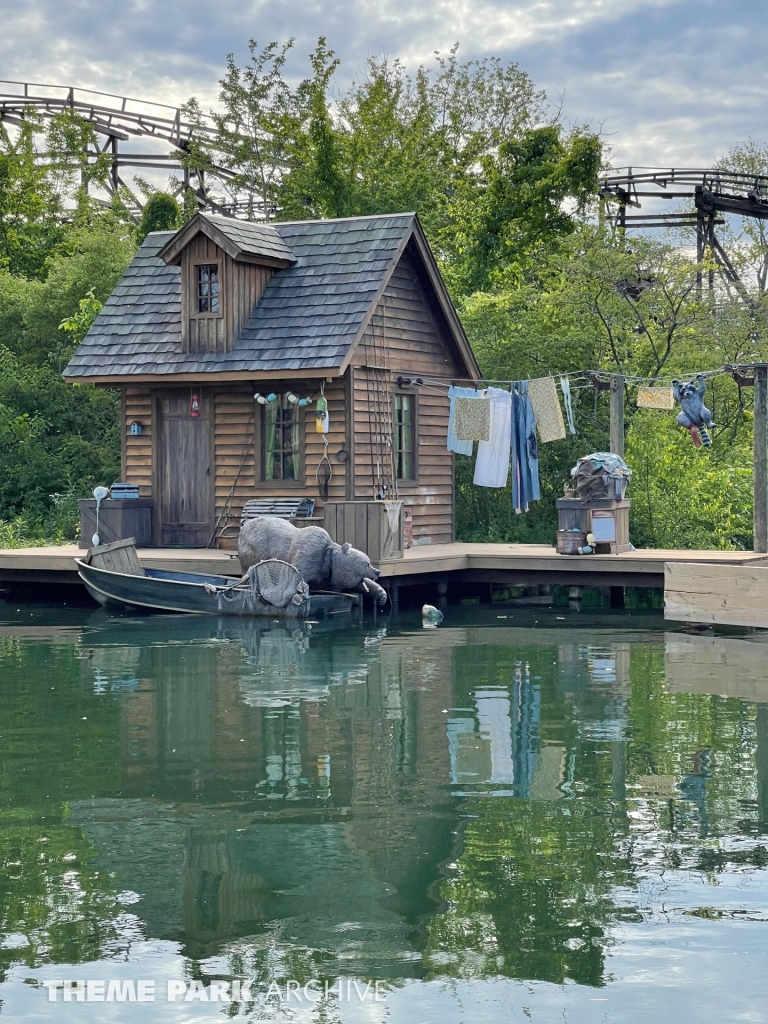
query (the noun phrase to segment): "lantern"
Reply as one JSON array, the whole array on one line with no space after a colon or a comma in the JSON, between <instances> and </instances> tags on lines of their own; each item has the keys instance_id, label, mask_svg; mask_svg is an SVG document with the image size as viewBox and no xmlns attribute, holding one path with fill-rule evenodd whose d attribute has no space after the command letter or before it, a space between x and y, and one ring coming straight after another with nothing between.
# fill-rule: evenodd
<instances>
[{"instance_id":1,"label":"lantern","mask_svg":"<svg viewBox=\"0 0 768 1024\"><path fill-rule=\"evenodd\" d=\"M190 398L190 405L189 410L190 416L196 418L200 417L201 411L201 398L199 392L193 391Z\"/></svg>"}]
</instances>

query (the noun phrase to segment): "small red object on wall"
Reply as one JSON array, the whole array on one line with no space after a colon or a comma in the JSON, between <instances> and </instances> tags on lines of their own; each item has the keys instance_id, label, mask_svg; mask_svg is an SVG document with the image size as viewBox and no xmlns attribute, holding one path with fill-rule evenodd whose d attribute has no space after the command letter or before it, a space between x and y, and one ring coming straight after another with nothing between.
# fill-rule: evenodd
<instances>
[{"instance_id":1,"label":"small red object on wall","mask_svg":"<svg viewBox=\"0 0 768 1024\"><path fill-rule=\"evenodd\" d=\"M190 399L190 416L196 418L200 416L201 406L201 400L199 392L192 392Z\"/></svg>"}]
</instances>

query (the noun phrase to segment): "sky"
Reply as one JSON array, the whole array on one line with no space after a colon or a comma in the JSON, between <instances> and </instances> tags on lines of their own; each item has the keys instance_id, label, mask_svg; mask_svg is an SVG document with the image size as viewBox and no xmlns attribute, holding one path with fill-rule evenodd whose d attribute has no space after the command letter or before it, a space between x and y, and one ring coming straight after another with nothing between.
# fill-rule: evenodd
<instances>
[{"instance_id":1,"label":"sky","mask_svg":"<svg viewBox=\"0 0 768 1024\"><path fill-rule=\"evenodd\" d=\"M555 102L563 98L567 121L592 124L609 142L613 166L709 166L733 145L751 138L763 146L768 142L765 102L768 91L768 23L762 3L747 0L574 0L207 0L0 0L0 78L73 85L174 104L197 94L206 108L215 103L227 53L233 51L239 63L245 61L249 36L261 42L297 37L290 70L299 78L307 72L306 58L321 34L343 62L338 76L348 80L361 71L367 54L388 54L413 67L458 41L463 59L495 55L518 63Z\"/></svg>"}]
</instances>

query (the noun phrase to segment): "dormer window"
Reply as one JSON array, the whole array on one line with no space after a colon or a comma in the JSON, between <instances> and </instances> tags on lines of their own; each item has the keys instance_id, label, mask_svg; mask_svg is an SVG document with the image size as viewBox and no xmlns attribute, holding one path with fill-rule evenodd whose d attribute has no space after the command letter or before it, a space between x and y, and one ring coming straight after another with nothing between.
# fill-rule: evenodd
<instances>
[{"instance_id":1,"label":"dormer window","mask_svg":"<svg viewBox=\"0 0 768 1024\"><path fill-rule=\"evenodd\" d=\"M220 269L218 263L210 263L206 264L197 264L196 269L196 311L198 315L219 315L221 311L220 306Z\"/></svg>"}]
</instances>

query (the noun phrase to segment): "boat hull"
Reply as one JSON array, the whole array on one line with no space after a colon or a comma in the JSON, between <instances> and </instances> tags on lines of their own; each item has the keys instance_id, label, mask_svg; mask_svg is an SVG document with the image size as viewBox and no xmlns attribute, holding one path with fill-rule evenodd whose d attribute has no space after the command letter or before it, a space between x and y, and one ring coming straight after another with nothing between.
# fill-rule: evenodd
<instances>
[{"instance_id":1,"label":"boat hull","mask_svg":"<svg viewBox=\"0 0 768 1024\"><path fill-rule=\"evenodd\" d=\"M313 594L302 606L290 605L286 608L249 601L245 590L231 590L227 593L213 592L205 587L231 588L234 581L230 577L147 569L144 576L119 573L89 565L80 559L75 559L79 575L92 597L101 605L147 609L155 611L287 619L317 618L332 615L348 614L359 604L356 595L338 594Z\"/></svg>"}]
</instances>

